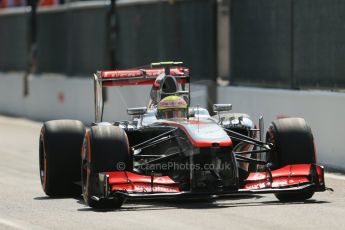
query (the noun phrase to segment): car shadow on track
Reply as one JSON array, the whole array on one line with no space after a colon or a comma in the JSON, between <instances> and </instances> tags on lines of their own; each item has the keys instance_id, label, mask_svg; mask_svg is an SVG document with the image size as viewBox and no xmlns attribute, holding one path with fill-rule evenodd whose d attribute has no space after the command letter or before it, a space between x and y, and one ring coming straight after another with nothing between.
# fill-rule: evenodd
<instances>
[{"instance_id":1,"label":"car shadow on track","mask_svg":"<svg viewBox=\"0 0 345 230\"><path fill-rule=\"evenodd\" d=\"M53 197L45 196L41 196L39 197L35 197L32 199L37 200L52 200L67 199L81 199L78 197L65 197L67 196L59 197Z\"/></svg>"},{"instance_id":2,"label":"car shadow on track","mask_svg":"<svg viewBox=\"0 0 345 230\"><path fill-rule=\"evenodd\" d=\"M208 199L174 199L176 200L168 199L146 200L130 201L125 203L122 208L118 209L95 209L88 207L81 208L77 211L104 212L119 212L134 211L157 210L180 209L216 209L233 208L251 206L285 205L316 204L331 203L327 201L313 200L313 199L301 202L281 202L273 200L260 200L264 197L257 195L253 195L251 196L230 196L218 198ZM85 205L82 199L76 201L81 204Z\"/></svg>"}]
</instances>

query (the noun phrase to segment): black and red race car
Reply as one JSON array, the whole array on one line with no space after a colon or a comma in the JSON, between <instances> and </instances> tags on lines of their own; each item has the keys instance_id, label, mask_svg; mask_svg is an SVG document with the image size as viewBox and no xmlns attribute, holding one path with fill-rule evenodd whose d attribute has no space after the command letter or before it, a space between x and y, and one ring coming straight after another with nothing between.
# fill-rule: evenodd
<instances>
[{"instance_id":1,"label":"black and red race car","mask_svg":"<svg viewBox=\"0 0 345 230\"><path fill-rule=\"evenodd\" d=\"M70 120L57 120L45 122L41 130L39 145L39 155L40 177L44 192L50 197L79 195L82 193L85 201L89 206L97 208L110 207L118 208L128 199L173 198L201 198L237 194L252 194L273 193L281 201L301 201L311 198L314 193L325 190L324 173L323 167L317 164L312 131L303 118L284 118L271 122L264 138L263 118L259 118L259 126L255 125L248 115L241 113L232 113L230 104L215 104L212 111L217 115L211 116L208 110L197 106L191 108L189 69L182 66L180 62L152 63L150 68L141 69L101 71L94 74L95 122L87 129L80 121ZM122 86L128 85L152 85L148 107L130 108L126 111L133 118L128 121L103 122L102 118L103 112L103 87ZM186 101L188 111L184 117L172 118L157 116L157 106L163 98L174 95Z\"/></svg>"}]
</instances>

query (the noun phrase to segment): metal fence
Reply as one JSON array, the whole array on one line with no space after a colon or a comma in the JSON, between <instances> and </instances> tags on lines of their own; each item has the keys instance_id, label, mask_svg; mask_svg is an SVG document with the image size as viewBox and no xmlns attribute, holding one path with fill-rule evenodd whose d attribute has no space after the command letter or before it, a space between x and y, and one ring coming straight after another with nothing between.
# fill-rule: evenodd
<instances>
[{"instance_id":1,"label":"metal fence","mask_svg":"<svg viewBox=\"0 0 345 230\"><path fill-rule=\"evenodd\" d=\"M208 79L214 81L217 76L217 37L216 0L121 0L117 5L116 35L112 32L109 2L75 2L52 8L39 10L37 24L37 73L53 72L76 76L87 76L94 71L113 67L120 68L127 68L139 66L155 61L166 60L183 60L191 69L194 80ZM256 85L273 87L294 88L315 87L337 89L345 87L345 31L345 0L223 0L229 2L230 11L230 82L235 85ZM7 12L0 11L0 71L24 70L28 69L29 47L29 10ZM115 51L113 56L110 51L113 47ZM115 56L116 63L111 59Z\"/></svg>"},{"instance_id":2,"label":"metal fence","mask_svg":"<svg viewBox=\"0 0 345 230\"><path fill-rule=\"evenodd\" d=\"M48 9L39 9L37 20L37 73L47 72L62 73L71 76L87 76L99 69L111 68L111 59L110 48L115 47L115 68L127 68L140 66L162 60L179 60L184 61L185 65L191 68L194 80L211 79L216 79L216 38L215 34L216 0L151 1L120 1L117 5L117 21L116 34L111 32L111 24L109 15L110 9L109 1L73 3ZM23 13L19 15L0 16L0 71L25 70L28 50L26 29L28 13ZM110 37L116 35L116 40Z\"/></svg>"},{"instance_id":3,"label":"metal fence","mask_svg":"<svg viewBox=\"0 0 345 230\"><path fill-rule=\"evenodd\" d=\"M315 87L325 87L335 89L345 87L345 31L344 27L345 19L345 1L338 0L231 0L231 84L263 85L267 86L292 88Z\"/></svg>"},{"instance_id":4,"label":"metal fence","mask_svg":"<svg viewBox=\"0 0 345 230\"><path fill-rule=\"evenodd\" d=\"M190 67L193 72L193 78L204 79L216 79L216 37L215 22L216 16L215 1L209 0L197 0L195 1L178 1L174 4L164 3L145 5L138 7L130 6L124 7L119 10L119 31L118 56L119 66L123 67L128 66L136 66L145 63L149 63L155 60L183 60L186 66Z\"/></svg>"},{"instance_id":5,"label":"metal fence","mask_svg":"<svg viewBox=\"0 0 345 230\"><path fill-rule=\"evenodd\" d=\"M41 11L38 15L37 39L38 49L38 58L37 72L50 72L61 73L73 76L78 75L80 76L89 75L97 70L107 68L106 43L106 11L105 7L97 6L91 7L70 7L58 10Z\"/></svg>"}]
</instances>

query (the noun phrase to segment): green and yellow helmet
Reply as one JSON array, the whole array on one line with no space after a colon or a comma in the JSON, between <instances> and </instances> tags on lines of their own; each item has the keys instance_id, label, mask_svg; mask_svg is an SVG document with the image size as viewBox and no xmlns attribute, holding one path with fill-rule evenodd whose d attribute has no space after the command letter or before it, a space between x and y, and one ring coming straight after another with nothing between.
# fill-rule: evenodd
<instances>
[{"instance_id":1,"label":"green and yellow helmet","mask_svg":"<svg viewBox=\"0 0 345 230\"><path fill-rule=\"evenodd\" d=\"M157 118L162 119L187 118L187 108L188 107L186 101L182 98L178 96L168 96L164 98L158 103L157 112Z\"/></svg>"}]
</instances>

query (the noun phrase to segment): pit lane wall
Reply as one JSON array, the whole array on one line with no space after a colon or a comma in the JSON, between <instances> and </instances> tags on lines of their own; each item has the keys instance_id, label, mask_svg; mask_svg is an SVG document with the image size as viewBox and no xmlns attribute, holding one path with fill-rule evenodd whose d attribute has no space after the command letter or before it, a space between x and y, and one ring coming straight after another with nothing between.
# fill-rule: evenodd
<instances>
[{"instance_id":1,"label":"pit lane wall","mask_svg":"<svg viewBox=\"0 0 345 230\"><path fill-rule=\"evenodd\" d=\"M234 112L247 112L256 122L260 115L264 116L266 129L270 122L280 116L295 116L304 117L312 128L318 153L318 161L327 166L340 170L345 171L345 148L343 143L345 128L345 93L340 93L320 91L301 91L236 87L217 87L218 103L232 103ZM93 86L92 78L67 78L61 75L46 74L39 76L31 76L29 82L29 93L28 97L23 97L23 79L24 73L10 73L0 74L0 114L25 117L42 121L56 119L77 119L82 121L88 126L94 119L94 109ZM126 108L147 105L149 86L145 87L127 86L129 87L116 87L108 91L108 99L105 105L104 120L108 121L129 119L126 113ZM200 84L192 84L192 104L206 107L209 100L207 86Z\"/></svg>"},{"instance_id":2,"label":"pit lane wall","mask_svg":"<svg viewBox=\"0 0 345 230\"><path fill-rule=\"evenodd\" d=\"M91 75L89 78L83 77L66 78L65 76L56 74L49 74L30 76L29 81L29 95L24 98L23 93L24 82L23 79L24 73L10 73L0 74L0 114L24 117L41 121L57 119L74 119L81 120L87 125L94 121L94 96L93 79ZM128 107L139 107L146 106L149 101L149 93L152 86L128 86L124 87L117 87L107 88L107 99L104 106L104 114L103 121L128 120L129 118L126 111ZM193 91L191 96L192 98L192 105L199 105L205 107L207 104L205 97L207 90L207 86L196 84L192 84Z\"/></svg>"},{"instance_id":3,"label":"pit lane wall","mask_svg":"<svg viewBox=\"0 0 345 230\"><path fill-rule=\"evenodd\" d=\"M318 162L337 170L345 171L345 107L345 93L330 92L322 91L302 91L274 89L266 89L239 87L218 87L218 103L232 103L234 112L247 112L252 118L258 122L259 117L263 114L266 128L268 127L270 122L280 117L303 117L311 127L313 132L318 156Z\"/></svg>"}]
</instances>

